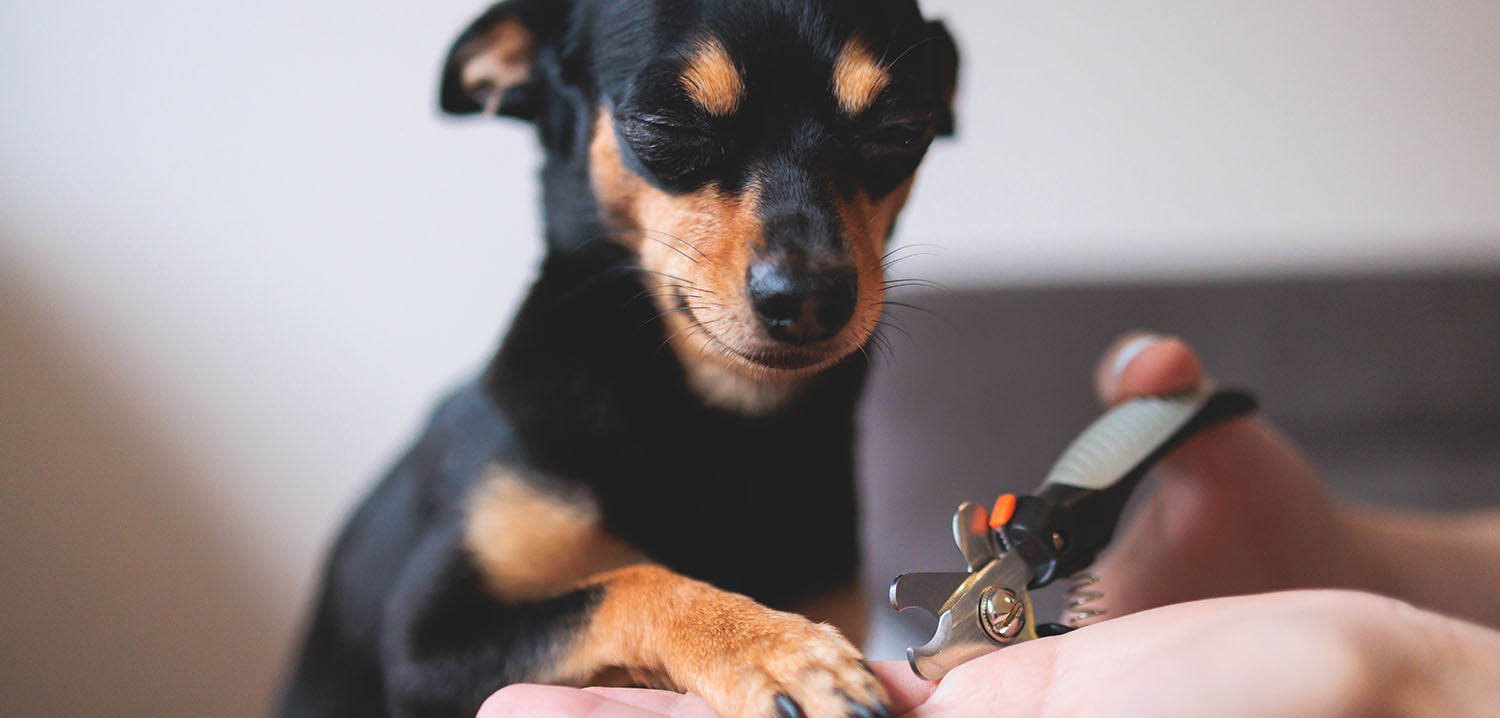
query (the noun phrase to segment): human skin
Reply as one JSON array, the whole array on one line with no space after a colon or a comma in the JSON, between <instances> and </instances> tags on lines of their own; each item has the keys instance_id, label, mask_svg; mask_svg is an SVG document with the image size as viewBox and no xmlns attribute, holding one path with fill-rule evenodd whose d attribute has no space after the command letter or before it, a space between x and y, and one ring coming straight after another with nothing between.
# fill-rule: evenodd
<instances>
[{"instance_id":1,"label":"human skin","mask_svg":"<svg viewBox=\"0 0 1500 718\"><path fill-rule=\"evenodd\" d=\"M985 656L955 669L938 684L924 683L898 671L887 674L894 694L919 697L903 715L913 718L962 718L986 716L1085 716L1114 715L1259 717L1276 716L1478 716L1491 714L1500 703L1500 633L1372 594L1335 590L1305 590L1212 599L1158 608L1106 622L1069 635L1023 644ZM921 686L930 686L931 693L921 698Z\"/></svg>"}]
</instances>

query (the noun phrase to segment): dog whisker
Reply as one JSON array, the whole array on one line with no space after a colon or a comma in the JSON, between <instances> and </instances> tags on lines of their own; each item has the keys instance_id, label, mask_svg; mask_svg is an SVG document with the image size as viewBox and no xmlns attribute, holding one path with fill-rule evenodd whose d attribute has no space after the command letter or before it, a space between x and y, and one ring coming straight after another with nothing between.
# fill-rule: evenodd
<instances>
[{"instance_id":1,"label":"dog whisker","mask_svg":"<svg viewBox=\"0 0 1500 718\"><path fill-rule=\"evenodd\" d=\"M886 271L899 262L917 257L928 256L937 256L936 253L928 252L916 252L904 256L893 258L884 262L880 265L882 272Z\"/></svg>"},{"instance_id":2,"label":"dog whisker","mask_svg":"<svg viewBox=\"0 0 1500 718\"><path fill-rule=\"evenodd\" d=\"M701 295L681 293L653 293L651 294L642 295L652 298L667 298L690 299L696 299L705 298Z\"/></svg>"},{"instance_id":3,"label":"dog whisker","mask_svg":"<svg viewBox=\"0 0 1500 718\"><path fill-rule=\"evenodd\" d=\"M692 308L686 305L669 308L659 312L639 325L640 328L643 328L651 323L661 319L670 314L687 311L691 311Z\"/></svg>"},{"instance_id":4,"label":"dog whisker","mask_svg":"<svg viewBox=\"0 0 1500 718\"><path fill-rule=\"evenodd\" d=\"M909 53L918 47L929 42L938 40L938 37L927 37L914 43L898 55L885 66L891 68Z\"/></svg>"},{"instance_id":5,"label":"dog whisker","mask_svg":"<svg viewBox=\"0 0 1500 718\"><path fill-rule=\"evenodd\" d=\"M701 329L705 332L705 336L712 338L703 327L723 321L728 318L726 317L707 322L700 322L689 311L689 316L691 320L689 325L674 332L666 338L658 348L657 352L664 348L674 339L686 331L696 328ZM687 309L692 309L691 304L683 307Z\"/></svg>"},{"instance_id":6,"label":"dog whisker","mask_svg":"<svg viewBox=\"0 0 1500 718\"><path fill-rule=\"evenodd\" d=\"M643 238L652 239L670 247L656 237L663 237L679 243L696 252L705 259L709 259L708 255L698 248L696 244L674 234L665 231L647 228L640 228L631 231L639 235Z\"/></svg>"},{"instance_id":7,"label":"dog whisker","mask_svg":"<svg viewBox=\"0 0 1500 718\"><path fill-rule=\"evenodd\" d=\"M940 313L930 309L902 301L886 299L879 303L883 306L890 306L903 308L924 313L935 317L946 318Z\"/></svg>"},{"instance_id":8,"label":"dog whisker","mask_svg":"<svg viewBox=\"0 0 1500 718\"><path fill-rule=\"evenodd\" d=\"M641 235L642 239L653 241L678 253L696 265L699 261L679 248L672 245L658 238L647 235Z\"/></svg>"},{"instance_id":9,"label":"dog whisker","mask_svg":"<svg viewBox=\"0 0 1500 718\"><path fill-rule=\"evenodd\" d=\"M907 244L894 248L882 255L880 259L882 271L887 271L898 262L921 256L937 256L937 251L919 251L925 249L942 250L941 246L929 243L918 243L914 244ZM900 256L894 256L904 250L908 250L907 254Z\"/></svg>"},{"instance_id":10,"label":"dog whisker","mask_svg":"<svg viewBox=\"0 0 1500 718\"><path fill-rule=\"evenodd\" d=\"M624 265L622 268L631 270L644 272L656 275L667 279L671 279L686 284L696 286L696 282L674 275L656 270L649 269L639 265ZM700 289L700 291L710 291L706 289Z\"/></svg>"},{"instance_id":11,"label":"dog whisker","mask_svg":"<svg viewBox=\"0 0 1500 718\"><path fill-rule=\"evenodd\" d=\"M885 279L883 284L886 291L912 287L922 288L948 295L956 294L955 290L942 283L931 280L912 278Z\"/></svg>"},{"instance_id":12,"label":"dog whisker","mask_svg":"<svg viewBox=\"0 0 1500 718\"><path fill-rule=\"evenodd\" d=\"M667 283L657 286L644 288L639 292L631 297L631 301L645 297L655 297L674 296L674 293L687 294L706 291L695 286L691 288L673 284ZM695 299L699 295L694 295Z\"/></svg>"},{"instance_id":13,"label":"dog whisker","mask_svg":"<svg viewBox=\"0 0 1500 718\"><path fill-rule=\"evenodd\" d=\"M633 230L614 230L596 234L579 243L579 247L601 240L638 238L655 242L680 254L696 265L700 261L689 255L681 249L668 243L655 235L659 235L681 243L707 259L706 254L691 242L671 234L657 230L643 229Z\"/></svg>"},{"instance_id":14,"label":"dog whisker","mask_svg":"<svg viewBox=\"0 0 1500 718\"><path fill-rule=\"evenodd\" d=\"M862 344L857 347L857 349L864 358L866 362L867 366L873 366L873 362L869 354L866 350L864 345Z\"/></svg>"},{"instance_id":15,"label":"dog whisker","mask_svg":"<svg viewBox=\"0 0 1500 718\"><path fill-rule=\"evenodd\" d=\"M888 287L899 286L919 286L932 289L937 289L953 291L946 286L936 281L920 278L906 277L887 279L883 280L883 284Z\"/></svg>"},{"instance_id":16,"label":"dog whisker","mask_svg":"<svg viewBox=\"0 0 1500 718\"><path fill-rule=\"evenodd\" d=\"M879 353L881 353L887 363L892 363L894 360L886 340L877 333L870 333L868 344L876 348Z\"/></svg>"},{"instance_id":17,"label":"dog whisker","mask_svg":"<svg viewBox=\"0 0 1500 718\"><path fill-rule=\"evenodd\" d=\"M908 340L912 339L911 335L904 328L889 320L883 319L877 319L876 322L877 328L889 328L903 334Z\"/></svg>"},{"instance_id":18,"label":"dog whisker","mask_svg":"<svg viewBox=\"0 0 1500 718\"><path fill-rule=\"evenodd\" d=\"M680 243L697 253L705 259L709 259L708 255L699 248L695 243L667 232L656 230L646 230L653 231L662 236Z\"/></svg>"},{"instance_id":19,"label":"dog whisker","mask_svg":"<svg viewBox=\"0 0 1500 718\"><path fill-rule=\"evenodd\" d=\"M911 243L907 244L902 244L889 250L880 258L882 261L888 258L895 253L904 249L923 248L936 249L940 250L944 248L940 245L929 243Z\"/></svg>"}]
</instances>

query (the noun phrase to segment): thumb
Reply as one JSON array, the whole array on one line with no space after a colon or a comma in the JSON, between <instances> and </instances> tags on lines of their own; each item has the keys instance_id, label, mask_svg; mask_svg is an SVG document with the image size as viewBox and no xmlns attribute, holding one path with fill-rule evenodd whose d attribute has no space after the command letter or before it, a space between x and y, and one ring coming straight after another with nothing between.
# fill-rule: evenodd
<instances>
[{"instance_id":1,"label":"thumb","mask_svg":"<svg viewBox=\"0 0 1500 718\"><path fill-rule=\"evenodd\" d=\"M1201 361L1189 346L1178 338L1138 331L1125 334L1115 341L1102 357L1095 370L1095 391L1101 402L1110 406L1135 397L1176 394L1191 390L1201 385L1205 378Z\"/></svg>"}]
</instances>

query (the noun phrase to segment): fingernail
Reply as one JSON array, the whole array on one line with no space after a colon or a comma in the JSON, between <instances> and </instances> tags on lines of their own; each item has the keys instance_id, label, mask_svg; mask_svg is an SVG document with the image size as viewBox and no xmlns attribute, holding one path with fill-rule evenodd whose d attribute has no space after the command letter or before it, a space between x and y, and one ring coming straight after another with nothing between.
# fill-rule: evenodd
<instances>
[{"instance_id":1,"label":"fingernail","mask_svg":"<svg viewBox=\"0 0 1500 718\"><path fill-rule=\"evenodd\" d=\"M1131 362L1148 348L1164 339L1162 335L1148 333L1140 335L1130 340L1118 350L1112 362L1108 376L1108 381L1112 390L1117 387L1121 375Z\"/></svg>"}]
</instances>

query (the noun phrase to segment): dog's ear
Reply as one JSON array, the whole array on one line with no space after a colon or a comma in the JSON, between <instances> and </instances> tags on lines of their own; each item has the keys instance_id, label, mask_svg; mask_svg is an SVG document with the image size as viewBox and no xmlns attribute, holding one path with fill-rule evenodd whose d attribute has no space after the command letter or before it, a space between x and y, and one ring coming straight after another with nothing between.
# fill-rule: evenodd
<instances>
[{"instance_id":1,"label":"dog's ear","mask_svg":"<svg viewBox=\"0 0 1500 718\"><path fill-rule=\"evenodd\" d=\"M543 94L536 80L535 64L542 49L560 39L571 3L566 0L505 0L492 6L465 29L453 43L443 69L439 97L440 108L448 114L464 115L482 112L532 120L539 112Z\"/></svg>"},{"instance_id":2,"label":"dog's ear","mask_svg":"<svg viewBox=\"0 0 1500 718\"><path fill-rule=\"evenodd\" d=\"M955 124L953 104L956 90L959 58L955 42L943 23L939 21L931 21L926 24L927 36L926 42L931 48L929 54L931 65L943 105L942 111L938 119L937 134L941 136L953 136L955 129Z\"/></svg>"}]
</instances>

